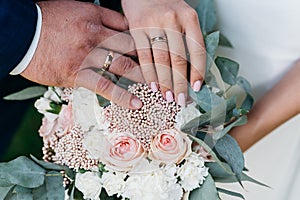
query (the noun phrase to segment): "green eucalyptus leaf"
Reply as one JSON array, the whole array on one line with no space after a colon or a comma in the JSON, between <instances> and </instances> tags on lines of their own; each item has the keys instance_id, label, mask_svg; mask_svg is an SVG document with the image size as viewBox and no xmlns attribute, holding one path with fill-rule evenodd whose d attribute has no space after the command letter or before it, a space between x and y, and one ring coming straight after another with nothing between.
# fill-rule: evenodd
<instances>
[{"instance_id":1,"label":"green eucalyptus leaf","mask_svg":"<svg viewBox=\"0 0 300 200\"><path fill-rule=\"evenodd\" d=\"M201 26L202 33L205 35L213 31L217 21L216 11L215 8L214 1L210 0L201 0L196 9Z\"/></svg>"},{"instance_id":2,"label":"green eucalyptus leaf","mask_svg":"<svg viewBox=\"0 0 300 200\"><path fill-rule=\"evenodd\" d=\"M249 111L252 107L254 103L254 98L249 94L247 94L247 95L241 106L241 109L244 110Z\"/></svg>"},{"instance_id":3,"label":"green eucalyptus leaf","mask_svg":"<svg viewBox=\"0 0 300 200\"><path fill-rule=\"evenodd\" d=\"M212 70L207 70L205 76L205 83L209 85L209 86L216 87L218 88L219 86L217 80L215 76L211 71ZM212 59L211 61L207 60L207 66L209 65L210 67L212 63Z\"/></svg>"},{"instance_id":4,"label":"green eucalyptus leaf","mask_svg":"<svg viewBox=\"0 0 300 200\"><path fill-rule=\"evenodd\" d=\"M15 184L9 183L11 182L7 182L9 181L1 178L0 179L0 187L9 187L13 185Z\"/></svg>"},{"instance_id":5,"label":"green eucalyptus leaf","mask_svg":"<svg viewBox=\"0 0 300 200\"><path fill-rule=\"evenodd\" d=\"M51 171L47 173L45 179L45 183L41 186L35 189L33 189L33 196L35 200L54 199L61 200L59 199L64 199L65 193L63 185L63 179L62 175L58 172L54 171Z\"/></svg>"},{"instance_id":6,"label":"green eucalyptus leaf","mask_svg":"<svg viewBox=\"0 0 300 200\"><path fill-rule=\"evenodd\" d=\"M209 174L206 178L206 179L202 185L198 188L192 191L189 196L189 200L219 200L218 192L214 181L211 175Z\"/></svg>"},{"instance_id":7,"label":"green eucalyptus leaf","mask_svg":"<svg viewBox=\"0 0 300 200\"><path fill-rule=\"evenodd\" d=\"M209 71L213 63L215 55L216 50L218 46L219 41L219 37L220 33L221 32L217 31L210 34L205 37L205 41L207 56L207 69L205 70Z\"/></svg>"},{"instance_id":8,"label":"green eucalyptus leaf","mask_svg":"<svg viewBox=\"0 0 300 200\"><path fill-rule=\"evenodd\" d=\"M207 85L204 85L199 92L194 92L189 86L189 93L191 97L201 108L207 112L212 110L214 107L219 108L220 108L220 104L223 104L227 101L221 98L210 90Z\"/></svg>"},{"instance_id":9,"label":"green eucalyptus leaf","mask_svg":"<svg viewBox=\"0 0 300 200\"><path fill-rule=\"evenodd\" d=\"M31 160L24 156L21 156L7 163L0 163L1 172L0 175L0 180L3 180L8 183L19 185L23 187L30 188L34 188L39 186L43 184L44 180L45 170Z\"/></svg>"},{"instance_id":10,"label":"green eucalyptus leaf","mask_svg":"<svg viewBox=\"0 0 300 200\"><path fill-rule=\"evenodd\" d=\"M248 93L251 93L251 85L248 80L241 76L238 76L236 80L238 85L245 91Z\"/></svg>"},{"instance_id":11,"label":"green eucalyptus leaf","mask_svg":"<svg viewBox=\"0 0 300 200\"><path fill-rule=\"evenodd\" d=\"M100 106L102 107L106 107L110 105L110 101L100 95L97 95L97 98Z\"/></svg>"},{"instance_id":12,"label":"green eucalyptus leaf","mask_svg":"<svg viewBox=\"0 0 300 200\"><path fill-rule=\"evenodd\" d=\"M218 68L221 74L222 78L224 82L230 85L232 85L236 84L237 80L236 81L239 69L239 64L236 62L230 59L223 57L217 57L215 60L216 65Z\"/></svg>"},{"instance_id":13,"label":"green eucalyptus leaf","mask_svg":"<svg viewBox=\"0 0 300 200\"><path fill-rule=\"evenodd\" d=\"M234 138L227 134L225 136L218 140L215 146L215 148L219 155L228 163L232 170L237 176L239 179L241 175L245 164L243 154L238 144Z\"/></svg>"},{"instance_id":14,"label":"green eucalyptus leaf","mask_svg":"<svg viewBox=\"0 0 300 200\"><path fill-rule=\"evenodd\" d=\"M191 139L199 144L211 155L214 160L219 166L223 168L223 170L230 174L235 175L235 173L233 173L231 169L230 169L225 165L221 162L217 156L213 151L205 142L198 138L191 135L188 135Z\"/></svg>"},{"instance_id":15,"label":"green eucalyptus leaf","mask_svg":"<svg viewBox=\"0 0 300 200\"><path fill-rule=\"evenodd\" d=\"M194 132L195 128L198 129L198 127L202 127L207 124L209 124L210 120L211 113L210 115L210 113L206 113L201 115L200 116L193 119L184 125L181 129L182 132L189 133L189 134L193 132Z\"/></svg>"},{"instance_id":16,"label":"green eucalyptus leaf","mask_svg":"<svg viewBox=\"0 0 300 200\"><path fill-rule=\"evenodd\" d=\"M129 86L135 84L135 82L130 80L130 79L125 78L127 77L120 77L117 82L116 84L121 87L127 90Z\"/></svg>"},{"instance_id":17,"label":"green eucalyptus leaf","mask_svg":"<svg viewBox=\"0 0 300 200\"><path fill-rule=\"evenodd\" d=\"M94 4L95 4L100 6L100 0L94 0Z\"/></svg>"},{"instance_id":18,"label":"green eucalyptus leaf","mask_svg":"<svg viewBox=\"0 0 300 200\"><path fill-rule=\"evenodd\" d=\"M72 170L71 169L67 169L65 172L66 175L69 179L74 180L75 180L76 173Z\"/></svg>"},{"instance_id":19,"label":"green eucalyptus leaf","mask_svg":"<svg viewBox=\"0 0 300 200\"><path fill-rule=\"evenodd\" d=\"M39 165L45 169L50 170L55 170L60 171L69 169L68 167L60 165L53 163L47 162L40 160L39 160L32 155L30 155L31 159Z\"/></svg>"},{"instance_id":20,"label":"green eucalyptus leaf","mask_svg":"<svg viewBox=\"0 0 300 200\"><path fill-rule=\"evenodd\" d=\"M220 36L219 45L222 46L232 48L233 48L233 46L226 36L225 36L221 33L220 32Z\"/></svg>"},{"instance_id":21,"label":"green eucalyptus leaf","mask_svg":"<svg viewBox=\"0 0 300 200\"><path fill-rule=\"evenodd\" d=\"M47 88L42 86L32 86L15 93L9 95L4 97L5 100L25 100L41 96L47 91Z\"/></svg>"},{"instance_id":22,"label":"green eucalyptus leaf","mask_svg":"<svg viewBox=\"0 0 300 200\"><path fill-rule=\"evenodd\" d=\"M186 0L184 1L190 5L188 6L190 6L195 9L197 8L199 4L202 0Z\"/></svg>"},{"instance_id":23,"label":"green eucalyptus leaf","mask_svg":"<svg viewBox=\"0 0 300 200\"><path fill-rule=\"evenodd\" d=\"M232 128L236 126L240 126L246 124L247 122L247 118L246 116L242 116L230 124L220 131L213 134L213 138L214 140L218 140L226 135Z\"/></svg>"},{"instance_id":24,"label":"green eucalyptus leaf","mask_svg":"<svg viewBox=\"0 0 300 200\"><path fill-rule=\"evenodd\" d=\"M5 198L12 189L14 186L15 185L10 185L12 186L4 187L0 187L0 199L5 199Z\"/></svg>"},{"instance_id":25,"label":"green eucalyptus leaf","mask_svg":"<svg viewBox=\"0 0 300 200\"><path fill-rule=\"evenodd\" d=\"M33 200L32 190L28 188L26 188L19 186L15 186L13 190L12 191L13 194L16 194L18 200Z\"/></svg>"},{"instance_id":26,"label":"green eucalyptus leaf","mask_svg":"<svg viewBox=\"0 0 300 200\"><path fill-rule=\"evenodd\" d=\"M204 127L204 126L209 124L215 126L217 126L223 123L227 116L235 107L235 102L236 102L235 98L230 98L232 99L224 100L223 102L223 100L218 103L220 105L216 105L212 110L201 115L200 116L193 119L185 124L181 129L184 132L189 134L195 131L195 129ZM201 101L197 101L197 95L196 93L191 95L191 96L197 103L201 103ZM226 106L224 105L226 102Z\"/></svg>"},{"instance_id":27,"label":"green eucalyptus leaf","mask_svg":"<svg viewBox=\"0 0 300 200\"><path fill-rule=\"evenodd\" d=\"M210 163L206 163L206 165L209 169L209 173L211 174L213 178L219 178L230 177L235 175L234 172L232 172L231 168L227 163L221 162L223 164L221 165L217 162L208 162Z\"/></svg>"},{"instance_id":28,"label":"green eucalyptus leaf","mask_svg":"<svg viewBox=\"0 0 300 200\"><path fill-rule=\"evenodd\" d=\"M243 195L239 193L224 189L220 188L217 188L217 190L218 192L226 194L231 196L236 197L243 199L245 199Z\"/></svg>"},{"instance_id":29,"label":"green eucalyptus leaf","mask_svg":"<svg viewBox=\"0 0 300 200\"><path fill-rule=\"evenodd\" d=\"M219 177L214 177L214 179L216 182L225 183L231 183L238 182L238 180L236 176L232 175L233 176ZM246 181L254 183L259 185L262 186L270 188L271 187L267 185L252 178L246 174L242 172L240 180L242 181Z\"/></svg>"}]
</instances>

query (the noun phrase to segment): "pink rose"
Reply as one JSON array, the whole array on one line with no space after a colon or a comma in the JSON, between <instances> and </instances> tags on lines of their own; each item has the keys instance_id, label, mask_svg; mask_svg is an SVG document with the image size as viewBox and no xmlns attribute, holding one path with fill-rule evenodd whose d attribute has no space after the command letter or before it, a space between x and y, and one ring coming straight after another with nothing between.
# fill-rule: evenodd
<instances>
[{"instance_id":1,"label":"pink rose","mask_svg":"<svg viewBox=\"0 0 300 200\"><path fill-rule=\"evenodd\" d=\"M102 144L98 144L103 146L102 148L101 146L102 152L102 156L100 156L100 160L105 164L114 169L118 171L128 171L136 166L141 160L144 156L144 150L140 142L132 135L128 133L112 133L112 134L106 137L106 141L104 140Z\"/></svg>"},{"instance_id":2,"label":"pink rose","mask_svg":"<svg viewBox=\"0 0 300 200\"><path fill-rule=\"evenodd\" d=\"M55 131L55 127L57 123L56 120L57 119L51 120L51 118L43 117L42 122L42 124L39 130L39 133L42 138L43 136L44 141L48 141L48 137L49 139L54 133Z\"/></svg>"},{"instance_id":3,"label":"pink rose","mask_svg":"<svg viewBox=\"0 0 300 200\"><path fill-rule=\"evenodd\" d=\"M67 105L62 105L60 113L58 115L51 113L45 113L45 115L43 119L42 120L42 124L39 130L40 136L43 137L44 142L46 142L50 140L54 133L61 133L57 136L62 137L71 126L74 125L72 111L72 104L70 103Z\"/></svg>"},{"instance_id":4,"label":"pink rose","mask_svg":"<svg viewBox=\"0 0 300 200\"><path fill-rule=\"evenodd\" d=\"M179 131L175 129L171 129L169 130L165 130L160 133L153 138L151 145L151 150L149 154L150 159L157 160L158 160L166 164L179 163L187 156L191 153L191 141L187 136L186 134Z\"/></svg>"},{"instance_id":5,"label":"pink rose","mask_svg":"<svg viewBox=\"0 0 300 200\"><path fill-rule=\"evenodd\" d=\"M69 128L70 127L74 125L73 116L72 103L67 104L69 105L62 105L61 110L58 117L57 121L58 123L58 127L60 130L64 130Z\"/></svg>"}]
</instances>

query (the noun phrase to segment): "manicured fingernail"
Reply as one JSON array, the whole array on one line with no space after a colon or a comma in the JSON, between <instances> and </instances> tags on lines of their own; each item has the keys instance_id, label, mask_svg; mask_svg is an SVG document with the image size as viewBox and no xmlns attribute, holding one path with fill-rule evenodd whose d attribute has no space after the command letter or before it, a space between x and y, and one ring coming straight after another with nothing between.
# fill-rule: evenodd
<instances>
[{"instance_id":1,"label":"manicured fingernail","mask_svg":"<svg viewBox=\"0 0 300 200\"><path fill-rule=\"evenodd\" d=\"M179 105L183 107L187 104L186 103L185 94L184 93L180 93L179 95L178 93L178 103L177 101L178 105Z\"/></svg>"},{"instance_id":2,"label":"manicured fingernail","mask_svg":"<svg viewBox=\"0 0 300 200\"><path fill-rule=\"evenodd\" d=\"M157 92L158 90L157 84L155 82L151 82L150 85L151 88L153 92Z\"/></svg>"},{"instance_id":3,"label":"manicured fingernail","mask_svg":"<svg viewBox=\"0 0 300 200\"><path fill-rule=\"evenodd\" d=\"M133 107L136 109L138 109L142 107L142 103L139 99L135 98L134 97L131 101L132 108Z\"/></svg>"},{"instance_id":4,"label":"manicured fingernail","mask_svg":"<svg viewBox=\"0 0 300 200\"><path fill-rule=\"evenodd\" d=\"M193 89L195 92L199 92L201 87L202 83L199 79L198 81L194 82Z\"/></svg>"},{"instance_id":5,"label":"manicured fingernail","mask_svg":"<svg viewBox=\"0 0 300 200\"><path fill-rule=\"evenodd\" d=\"M169 101L169 103L174 101L173 95L171 91L167 91L166 94L166 99L168 103Z\"/></svg>"}]
</instances>

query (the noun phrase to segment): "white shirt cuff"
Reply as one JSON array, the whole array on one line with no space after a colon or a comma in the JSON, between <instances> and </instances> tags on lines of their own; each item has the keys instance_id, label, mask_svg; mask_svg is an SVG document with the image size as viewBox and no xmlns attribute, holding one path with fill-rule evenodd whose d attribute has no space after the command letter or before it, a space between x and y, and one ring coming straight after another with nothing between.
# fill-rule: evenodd
<instances>
[{"instance_id":1,"label":"white shirt cuff","mask_svg":"<svg viewBox=\"0 0 300 200\"><path fill-rule=\"evenodd\" d=\"M41 32L42 22L42 15L40 7L36 4L38 17L37 20L36 31L34 37L30 46L26 54L21 61L10 73L10 75L17 75L23 72L27 67L32 59L37 48Z\"/></svg>"}]
</instances>

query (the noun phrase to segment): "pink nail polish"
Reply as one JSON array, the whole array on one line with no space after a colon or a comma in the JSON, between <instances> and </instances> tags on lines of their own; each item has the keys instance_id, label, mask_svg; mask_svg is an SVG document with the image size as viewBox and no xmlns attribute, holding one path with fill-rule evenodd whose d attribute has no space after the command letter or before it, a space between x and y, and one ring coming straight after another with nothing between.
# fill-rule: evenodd
<instances>
[{"instance_id":1,"label":"pink nail polish","mask_svg":"<svg viewBox=\"0 0 300 200\"><path fill-rule=\"evenodd\" d=\"M153 92L157 92L158 90L157 84L155 82L151 82L150 85L151 88Z\"/></svg>"},{"instance_id":2,"label":"pink nail polish","mask_svg":"<svg viewBox=\"0 0 300 200\"><path fill-rule=\"evenodd\" d=\"M199 79L198 81L194 82L193 86L193 90L196 92L199 92L201 88L202 83Z\"/></svg>"},{"instance_id":3,"label":"pink nail polish","mask_svg":"<svg viewBox=\"0 0 300 200\"><path fill-rule=\"evenodd\" d=\"M142 107L142 103L139 99L135 98L134 97L131 101L131 105L136 109L138 109Z\"/></svg>"},{"instance_id":4,"label":"pink nail polish","mask_svg":"<svg viewBox=\"0 0 300 200\"><path fill-rule=\"evenodd\" d=\"M168 103L169 101L169 103L174 101L173 95L171 91L167 91L166 94L166 99Z\"/></svg>"},{"instance_id":5,"label":"pink nail polish","mask_svg":"<svg viewBox=\"0 0 300 200\"><path fill-rule=\"evenodd\" d=\"M178 93L178 103L177 101L178 105L179 105L183 107L185 107L186 103L185 94L184 93L180 93L179 95Z\"/></svg>"}]
</instances>

